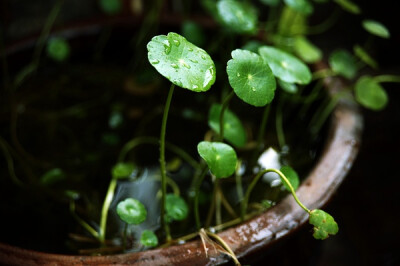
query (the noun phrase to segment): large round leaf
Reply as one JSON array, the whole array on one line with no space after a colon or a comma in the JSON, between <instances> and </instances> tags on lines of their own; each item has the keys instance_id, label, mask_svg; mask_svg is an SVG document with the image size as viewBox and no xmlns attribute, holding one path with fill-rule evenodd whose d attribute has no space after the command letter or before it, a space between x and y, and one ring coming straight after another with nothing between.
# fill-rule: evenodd
<instances>
[{"instance_id":1,"label":"large round leaf","mask_svg":"<svg viewBox=\"0 0 400 266\"><path fill-rule=\"evenodd\" d=\"M388 38L390 37L390 33L388 29L382 24L379 22L372 20L364 20L362 23L363 26L365 30L374 35L378 36L382 38Z\"/></svg>"},{"instance_id":2,"label":"large round leaf","mask_svg":"<svg viewBox=\"0 0 400 266\"><path fill-rule=\"evenodd\" d=\"M314 238L318 239L323 240L329 237L329 235L335 235L338 231L339 229L337 224L332 216L325 212L321 210L317 209L310 211L309 222L309 223L313 225L314 226L313 230L314 232L313 234Z\"/></svg>"},{"instance_id":3,"label":"large round leaf","mask_svg":"<svg viewBox=\"0 0 400 266\"><path fill-rule=\"evenodd\" d=\"M268 63L274 75L284 81L289 83L308 84L311 80L312 76L310 71L308 67L296 57L288 53L276 48L268 46L263 46L259 48L259 54L263 57L264 61Z\"/></svg>"},{"instance_id":4,"label":"large round leaf","mask_svg":"<svg viewBox=\"0 0 400 266\"><path fill-rule=\"evenodd\" d=\"M341 75L346 78L350 79L354 78L357 72L357 66L356 61L353 55L348 52L348 51L340 49L335 51L330 55L329 59L329 63L333 71Z\"/></svg>"},{"instance_id":5,"label":"large round leaf","mask_svg":"<svg viewBox=\"0 0 400 266\"><path fill-rule=\"evenodd\" d=\"M218 142L213 142L203 141L198 144L197 148L200 155L206 162L211 172L218 178L222 178L231 176L235 172L237 161L237 157L236 153L232 147L224 143Z\"/></svg>"},{"instance_id":6,"label":"large round leaf","mask_svg":"<svg viewBox=\"0 0 400 266\"><path fill-rule=\"evenodd\" d=\"M227 109L225 109L223 117L224 134L224 138L230 142L234 145L238 147L242 147L246 144L247 140L246 133L244 127L239 119L234 113ZM213 104L210 109L208 121L209 125L215 132L220 133L220 115L222 107L220 104Z\"/></svg>"},{"instance_id":7,"label":"large round leaf","mask_svg":"<svg viewBox=\"0 0 400 266\"><path fill-rule=\"evenodd\" d=\"M237 96L245 102L254 106L264 106L273 100L276 87L275 79L268 64L257 54L246 50L237 49L232 52L232 59L227 62L227 71L229 82Z\"/></svg>"},{"instance_id":8,"label":"large round leaf","mask_svg":"<svg viewBox=\"0 0 400 266\"><path fill-rule=\"evenodd\" d=\"M257 28L257 21L258 19L256 11L248 2L242 2L234 0L220 0L217 4L217 8L220 19L224 25L233 31L239 33L254 33Z\"/></svg>"},{"instance_id":9,"label":"large round leaf","mask_svg":"<svg viewBox=\"0 0 400 266\"><path fill-rule=\"evenodd\" d=\"M383 109L386 105L388 101L388 97L384 89L380 85L380 84L375 81L371 77L367 76L362 76L357 82L355 86L355 90L356 100L362 105L367 108L374 110L379 110Z\"/></svg>"},{"instance_id":10,"label":"large round leaf","mask_svg":"<svg viewBox=\"0 0 400 266\"><path fill-rule=\"evenodd\" d=\"M139 201L135 199L131 198L128 198L123 201L119 202L117 206L117 213L120 218L120 219L129 224L134 224L136 225L141 223L145 221L147 216L147 211L144 205Z\"/></svg>"},{"instance_id":11,"label":"large round leaf","mask_svg":"<svg viewBox=\"0 0 400 266\"><path fill-rule=\"evenodd\" d=\"M184 199L177 195L173 194L167 194L166 197L166 217L169 222L174 220L178 221L182 220L186 218L188 214L188 207Z\"/></svg>"},{"instance_id":12,"label":"large round leaf","mask_svg":"<svg viewBox=\"0 0 400 266\"><path fill-rule=\"evenodd\" d=\"M202 49L189 42L182 36L176 33L171 32L167 36L163 35L156 36L147 44L148 54L148 60L157 71L177 86L197 92L207 91L214 84L216 76L216 71L214 63L210 56Z\"/></svg>"}]
</instances>

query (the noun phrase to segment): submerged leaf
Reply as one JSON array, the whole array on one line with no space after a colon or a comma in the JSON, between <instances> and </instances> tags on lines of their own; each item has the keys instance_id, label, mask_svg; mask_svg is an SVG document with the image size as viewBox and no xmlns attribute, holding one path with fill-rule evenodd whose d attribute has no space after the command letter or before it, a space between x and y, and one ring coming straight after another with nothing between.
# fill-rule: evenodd
<instances>
[{"instance_id":1,"label":"submerged leaf","mask_svg":"<svg viewBox=\"0 0 400 266\"><path fill-rule=\"evenodd\" d=\"M228 109L225 109L223 117L224 134L224 138L230 142L234 145L238 147L242 147L246 144L247 140L246 133L244 128L239 118L232 112ZM220 132L220 115L222 107L220 104L213 104L210 109L208 121L209 126L216 132L219 134Z\"/></svg>"},{"instance_id":2,"label":"submerged leaf","mask_svg":"<svg viewBox=\"0 0 400 266\"><path fill-rule=\"evenodd\" d=\"M311 211L309 219L309 223L315 226L313 227L314 232L313 236L317 239L323 240L329 237L329 235L335 235L338 231L338 226L333 217L327 213L321 210L317 209Z\"/></svg>"},{"instance_id":3,"label":"submerged leaf","mask_svg":"<svg viewBox=\"0 0 400 266\"><path fill-rule=\"evenodd\" d=\"M235 171L237 163L237 156L235 150L230 146L224 143L218 142L213 142L203 141L198 144L197 148L200 155L206 162L211 172L218 178L222 178L231 176Z\"/></svg>"},{"instance_id":4,"label":"submerged leaf","mask_svg":"<svg viewBox=\"0 0 400 266\"><path fill-rule=\"evenodd\" d=\"M285 176L289 181L295 191L297 189L300 183L300 180L298 175L294 169L289 166L282 166L280 170ZM284 182L282 182L285 187L289 192L290 190L290 189L288 185Z\"/></svg>"},{"instance_id":5,"label":"submerged leaf","mask_svg":"<svg viewBox=\"0 0 400 266\"><path fill-rule=\"evenodd\" d=\"M133 224L136 225L141 223L145 221L147 216L147 211L144 205L138 200L132 198L128 198L123 201L119 202L117 206L117 213L120 218L120 219L129 224Z\"/></svg>"},{"instance_id":6,"label":"submerged leaf","mask_svg":"<svg viewBox=\"0 0 400 266\"><path fill-rule=\"evenodd\" d=\"M369 109L377 111L382 109L386 106L388 101L388 97L385 90L375 80L369 76L364 76L357 80L355 87L355 92L356 100L363 106Z\"/></svg>"},{"instance_id":7,"label":"submerged leaf","mask_svg":"<svg viewBox=\"0 0 400 266\"><path fill-rule=\"evenodd\" d=\"M270 68L266 62L257 54L246 50L237 49L232 52L232 59L227 62L227 71L229 82L237 96L245 102L257 107L264 106L273 100L276 87L275 79Z\"/></svg>"},{"instance_id":8,"label":"submerged leaf","mask_svg":"<svg viewBox=\"0 0 400 266\"><path fill-rule=\"evenodd\" d=\"M140 242L143 246L148 247L156 247L158 244L158 239L156 235L155 235L153 231L148 230L144 230L141 235Z\"/></svg>"},{"instance_id":9,"label":"submerged leaf","mask_svg":"<svg viewBox=\"0 0 400 266\"><path fill-rule=\"evenodd\" d=\"M167 36L163 35L156 36L147 44L148 54L148 60L157 71L177 86L188 89L192 91L199 92L207 91L214 84L216 76L216 69L213 61L207 52L191 43L179 34L171 32Z\"/></svg>"},{"instance_id":10,"label":"submerged leaf","mask_svg":"<svg viewBox=\"0 0 400 266\"><path fill-rule=\"evenodd\" d=\"M312 77L309 68L302 62L299 59L292 55L279 49L269 46L262 46L259 50L260 55L263 57L264 61L268 63L274 75L280 79L284 81L289 83L308 84L311 80Z\"/></svg>"},{"instance_id":11,"label":"submerged leaf","mask_svg":"<svg viewBox=\"0 0 400 266\"><path fill-rule=\"evenodd\" d=\"M70 47L68 43L65 39L56 37L58 38L54 38L50 39L47 45L47 54L54 60L60 62L65 61L68 57L70 53Z\"/></svg>"},{"instance_id":12,"label":"submerged leaf","mask_svg":"<svg viewBox=\"0 0 400 266\"><path fill-rule=\"evenodd\" d=\"M62 169L58 168L53 168L45 173L45 174L41 176L40 181L41 184L48 186L58 182L66 178L66 175Z\"/></svg>"},{"instance_id":13,"label":"submerged leaf","mask_svg":"<svg viewBox=\"0 0 400 266\"><path fill-rule=\"evenodd\" d=\"M348 79L350 79L354 78L357 72L357 68L356 61L353 55L348 52L349 51L343 50L336 50L330 55L329 59L329 63L333 71L339 74Z\"/></svg>"},{"instance_id":14,"label":"submerged leaf","mask_svg":"<svg viewBox=\"0 0 400 266\"><path fill-rule=\"evenodd\" d=\"M377 21L371 20L363 20L362 24L365 30L374 35L378 36L382 38L388 38L390 37L390 33L388 29L381 23Z\"/></svg>"},{"instance_id":15,"label":"submerged leaf","mask_svg":"<svg viewBox=\"0 0 400 266\"><path fill-rule=\"evenodd\" d=\"M166 213L166 220L170 222L176 220L174 221L179 221L184 219L187 217L188 213L188 207L186 203L183 198L177 195L173 194L167 194L166 197L166 203L165 207Z\"/></svg>"},{"instance_id":16,"label":"submerged leaf","mask_svg":"<svg viewBox=\"0 0 400 266\"><path fill-rule=\"evenodd\" d=\"M257 28L257 23L258 19L256 11L254 7L248 2L242 2L235 0L220 0L217 4L218 13L221 21L227 27L233 31L239 33L252 33L256 32Z\"/></svg>"},{"instance_id":17,"label":"submerged leaf","mask_svg":"<svg viewBox=\"0 0 400 266\"><path fill-rule=\"evenodd\" d=\"M100 0L100 6L104 13L111 15L117 14L121 9L121 0Z\"/></svg>"},{"instance_id":18,"label":"submerged leaf","mask_svg":"<svg viewBox=\"0 0 400 266\"><path fill-rule=\"evenodd\" d=\"M128 178L131 176L135 169L135 165L131 163L127 163L122 162L118 163L112 168L112 177L117 179L121 179Z\"/></svg>"}]
</instances>

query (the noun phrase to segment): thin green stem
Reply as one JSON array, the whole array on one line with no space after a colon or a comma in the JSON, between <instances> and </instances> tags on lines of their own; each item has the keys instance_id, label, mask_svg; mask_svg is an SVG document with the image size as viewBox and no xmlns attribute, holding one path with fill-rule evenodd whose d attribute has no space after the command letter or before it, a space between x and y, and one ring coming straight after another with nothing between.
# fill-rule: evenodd
<instances>
[{"instance_id":1,"label":"thin green stem","mask_svg":"<svg viewBox=\"0 0 400 266\"><path fill-rule=\"evenodd\" d=\"M20 179L16 176L15 172L13 159L8 149L8 146L6 141L0 136L0 147L2 148L7 164L11 180L15 185L19 186L23 186L23 182L19 180Z\"/></svg>"},{"instance_id":2,"label":"thin green stem","mask_svg":"<svg viewBox=\"0 0 400 266\"><path fill-rule=\"evenodd\" d=\"M307 35L309 35L320 34L326 31L330 28L336 23L339 18L341 13L339 9L337 8L335 8L335 9L328 18L319 24L314 26L308 26L307 29Z\"/></svg>"},{"instance_id":3,"label":"thin green stem","mask_svg":"<svg viewBox=\"0 0 400 266\"><path fill-rule=\"evenodd\" d=\"M318 80L310 93L305 99L301 108L299 112L300 116L305 116L311 106L311 105L317 98L320 92L323 87L323 80Z\"/></svg>"},{"instance_id":4,"label":"thin green stem","mask_svg":"<svg viewBox=\"0 0 400 266\"><path fill-rule=\"evenodd\" d=\"M260 127L259 130L257 138L257 150L262 145L265 133L265 131L267 123L271 108L271 104L268 104L265 108L263 114Z\"/></svg>"},{"instance_id":5,"label":"thin green stem","mask_svg":"<svg viewBox=\"0 0 400 266\"><path fill-rule=\"evenodd\" d=\"M236 188L238 199L240 203L242 209L243 202L243 198L244 196L243 191L242 180L242 176L237 173L235 174ZM241 211L240 215L242 220L243 222L244 220L244 216Z\"/></svg>"},{"instance_id":6,"label":"thin green stem","mask_svg":"<svg viewBox=\"0 0 400 266\"><path fill-rule=\"evenodd\" d=\"M400 76L396 75L379 75L374 77L373 80L378 83L389 82L400 83Z\"/></svg>"},{"instance_id":7,"label":"thin green stem","mask_svg":"<svg viewBox=\"0 0 400 266\"><path fill-rule=\"evenodd\" d=\"M128 223L125 223L123 234L123 248L124 252L126 250L127 242L127 235Z\"/></svg>"},{"instance_id":8,"label":"thin green stem","mask_svg":"<svg viewBox=\"0 0 400 266\"><path fill-rule=\"evenodd\" d=\"M196 180L195 189L194 206L194 210L196 225L197 230L200 230L201 225L199 211L199 199L200 187L207 173L208 168L206 167L204 167L202 172L198 179Z\"/></svg>"},{"instance_id":9,"label":"thin green stem","mask_svg":"<svg viewBox=\"0 0 400 266\"><path fill-rule=\"evenodd\" d=\"M312 80L323 79L328 77L332 77L338 75L334 71L328 68L324 69L322 69L313 73L312 76Z\"/></svg>"},{"instance_id":10,"label":"thin green stem","mask_svg":"<svg viewBox=\"0 0 400 266\"><path fill-rule=\"evenodd\" d=\"M86 222L76 214L75 209L75 204L74 200L71 200L69 206L70 212L73 218L84 228L95 238L100 241L99 237L99 233L92 227Z\"/></svg>"},{"instance_id":11,"label":"thin green stem","mask_svg":"<svg viewBox=\"0 0 400 266\"><path fill-rule=\"evenodd\" d=\"M219 242L222 246L229 254L233 260L236 266L237 265L241 265L235 254L229 246L221 237L216 234L213 233L209 231L206 231L206 234L210 236Z\"/></svg>"},{"instance_id":12,"label":"thin green stem","mask_svg":"<svg viewBox=\"0 0 400 266\"><path fill-rule=\"evenodd\" d=\"M167 177L166 173L165 150L165 142L166 128L169 110L174 90L176 84L171 84L171 86L167 98L165 105L161 128L160 139L160 160L161 182L162 193L161 202L161 222L165 232L166 236L166 242L170 241L171 237L168 223L165 220L165 213L166 195L167 191L166 182Z\"/></svg>"},{"instance_id":13,"label":"thin green stem","mask_svg":"<svg viewBox=\"0 0 400 266\"><path fill-rule=\"evenodd\" d=\"M284 174L280 171L276 169L267 169L258 173L252 181L249 186L244 197L241 213L242 216L246 215L248 203L250 196L251 193L254 187L262 176L267 173L270 172L274 172L278 174L283 182L287 185L295 200L301 208L302 208L308 213L310 213L310 210L301 203L297 196L293 187L289 181Z\"/></svg>"},{"instance_id":14,"label":"thin green stem","mask_svg":"<svg viewBox=\"0 0 400 266\"><path fill-rule=\"evenodd\" d=\"M231 100L234 94L234 93L233 89L225 98L223 101L219 118L220 131L219 134L219 141L223 141L224 137L224 114L226 109L228 108L230 100Z\"/></svg>"},{"instance_id":15,"label":"thin green stem","mask_svg":"<svg viewBox=\"0 0 400 266\"><path fill-rule=\"evenodd\" d=\"M221 196L219 180L217 179L215 179L214 186L216 187L215 204L215 211L216 225L218 225L222 223L221 208Z\"/></svg>"},{"instance_id":16,"label":"thin green stem","mask_svg":"<svg viewBox=\"0 0 400 266\"><path fill-rule=\"evenodd\" d=\"M113 199L117 183L117 179L113 178L112 178L109 184L109 186L103 204L101 213L100 224L99 239L102 244L104 244L105 240L106 230L107 221L109 208Z\"/></svg>"},{"instance_id":17,"label":"thin green stem","mask_svg":"<svg viewBox=\"0 0 400 266\"><path fill-rule=\"evenodd\" d=\"M282 116L283 116L282 112L283 104L283 99L280 99L280 100L277 107L276 118L276 127L278 142L280 146L281 150L286 144L285 137L283 127L283 120Z\"/></svg>"}]
</instances>

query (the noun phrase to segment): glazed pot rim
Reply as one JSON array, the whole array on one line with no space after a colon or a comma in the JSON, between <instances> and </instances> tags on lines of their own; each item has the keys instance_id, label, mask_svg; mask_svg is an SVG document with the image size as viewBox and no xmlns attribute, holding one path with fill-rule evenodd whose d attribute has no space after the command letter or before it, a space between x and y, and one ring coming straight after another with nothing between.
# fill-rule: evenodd
<instances>
[{"instance_id":1,"label":"glazed pot rim","mask_svg":"<svg viewBox=\"0 0 400 266\"><path fill-rule=\"evenodd\" d=\"M329 133L319 160L312 169L310 173L298 188L297 193L300 200L310 209L320 208L326 204L342 182L349 170L358 152L363 125L363 121L357 104L349 99L340 99L333 112L330 124ZM183 244L160 249L156 249L139 252L114 255L96 256L66 255L52 254L25 249L0 243L0 262L6 262L7 264L40 265L44 263L53 263L69 265L76 264L143 264L160 265L191 264L194 260L196 265L218 264L231 260L228 256L215 251L209 245L207 255L201 241L197 239ZM295 231L308 220L308 214L301 209L290 194L269 210L242 223L222 231L218 235L226 241L238 258L244 257L271 245ZM338 78L331 77L323 80L330 93L335 93L343 88L343 82ZM80 29L82 34L99 30L95 25L88 25ZM63 34L71 34L70 30ZM317 68L324 68L321 64ZM12 48L11 53L16 52ZM20 48L25 46L19 44Z\"/></svg>"}]
</instances>

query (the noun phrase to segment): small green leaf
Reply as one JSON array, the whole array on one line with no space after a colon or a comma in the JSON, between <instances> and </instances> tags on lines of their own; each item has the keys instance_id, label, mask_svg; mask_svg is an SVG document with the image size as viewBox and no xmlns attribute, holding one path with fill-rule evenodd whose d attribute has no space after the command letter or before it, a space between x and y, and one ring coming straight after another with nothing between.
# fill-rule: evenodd
<instances>
[{"instance_id":1,"label":"small green leaf","mask_svg":"<svg viewBox=\"0 0 400 266\"><path fill-rule=\"evenodd\" d=\"M298 190L297 189L300 183L300 180L298 175L294 169L289 166L282 166L280 170L286 177L288 179L294 190ZM284 182L282 182L285 187L289 192L290 190L290 189L288 185Z\"/></svg>"},{"instance_id":2,"label":"small green leaf","mask_svg":"<svg viewBox=\"0 0 400 266\"><path fill-rule=\"evenodd\" d=\"M297 56L298 56L304 61L307 63L314 63L322 59L322 54L321 50L309 41L309 40L302 36L295 38L294 46L294 50Z\"/></svg>"},{"instance_id":3,"label":"small green leaf","mask_svg":"<svg viewBox=\"0 0 400 266\"><path fill-rule=\"evenodd\" d=\"M72 190L65 190L64 192L67 197L72 200L76 200L80 198L80 196L79 192Z\"/></svg>"},{"instance_id":4,"label":"small green leaf","mask_svg":"<svg viewBox=\"0 0 400 266\"><path fill-rule=\"evenodd\" d=\"M381 23L373 20L363 20L362 22L362 26L363 26L365 30L372 34L382 38L388 38L390 37L390 33L388 29Z\"/></svg>"},{"instance_id":5,"label":"small green leaf","mask_svg":"<svg viewBox=\"0 0 400 266\"><path fill-rule=\"evenodd\" d=\"M311 81L312 76L310 71L308 67L296 57L288 53L276 48L269 46L262 46L259 50L260 55L263 57L264 61L268 63L274 75L280 79L288 83L307 84Z\"/></svg>"},{"instance_id":6,"label":"small green leaf","mask_svg":"<svg viewBox=\"0 0 400 266\"><path fill-rule=\"evenodd\" d=\"M312 13L313 11L313 7L311 3L307 0L284 0L284 3L291 8L296 11L303 14L308 15Z\"/></svg>"},{"instance_id":7,"label":"small green leaf","mask_svg":"<svg viewBox=\"0 0 400 266\"><path fill-rule=\"evenodd\" d=\"M290 83L283 81L279 79L278 78L278 83L280 88L284 90L286 92L292 94L294 94L298 92L298 88L295 83Z\"/></svg>"},{"instance_id":8,"label":"small green leaf","mask_svg":"<svg viewBox=\"0 0 400 266\"><path fill-rule=\"evenodd\" d=\"M138 200L132 198L128 198L123 201L119 202L117 206L117 213L121 220L129 224L132 224L137 225L145 221L147 216L147 211L144 205Z\"/></svg>"},{"instance_id":9,"label":"small green leaf","mask_svg":"<svg viewBox=\"0 0 400 266\"><path fill-rule=\"evenodd\" d=\"M356 45L353 48L353 50L356 56L362 60L365 63L375 69L379 68L378 67L378 63L361 47L362 46Z\"/></svg>"},{"instance_id":10,"label":"small green leaf","mask_svg":"<svg viewBox=\"0 0 400 266\"><path fill-rule=\"evenodd\" d=\"M348 52L349 51L343 50L336 50L330 55L329 59L329 63L333 71L339 74L348 79L350 79L354 78L357 73L357 68L356 61L353 55Z\"/></svg>"},{"instance_id":11,"label":"small green leaf","mask_svg":"<svg viewBox=\"0 0 400 266\"><path fill-rule=\"evenodd\" d=\"M224 138L230 142L234 145L238 147L243 147L247 141L246 132L240 120L234 113L227 109L224 112L224 118L223 116L224 124L223 122L224 130ZM220 133L220 115L222 107L220 104L213 104L210 109L208 120L209 125L215 132Z\"/></svg>"},{"instance_id":12,"label":"small green leaf","mask_svg":"<svg viewBox=\"0 0 400 266\"><path fill-rule=\"evenodd\" d=\"M181 32L182 30L182 35L189 41L194 44L198 46L203 46L205 43L206 39L203 30L200 25L192 21L188 21L183 22Z\"/></svg>"},{"instance_id":13,"label":"small green leaf","mask_svg":"<svg viewBox=\"0 0 400 266\"><path fill-rule=\"evenodd\" d=\"M144 230L142 233L140 240L140 242L143 246L148 247L156 247L158 244L158 239L156 235L155 235L153 231L148 230Z\"/></svg>"},{"instance_id":14,"label":"small green leaf","mask_svg":"<svg viewBox=\"0 0 400 266\"><path fill-rule=\"evenodd\" d=\"M224 25L234 32L241 33L255 33L257 29L257 25L258 17L255 8L248 2L242 2L235 0L220 0L217 4L217 8L220 19Z\"/></svg>"},{"instance_id":15,"label":"small green leaf","mask_svg":"<svg viewBox=\"0 0 400 266\"><path fill-rule=\"evenodd\" d=\"M191 43L179 34L171 32L167 36L163 35L156 36L147 44L148 54L148 60L157 71L177 86L197 92L203 92L209 90L214 83L216 78L216 69L213 61L207 52Z\"/></svg>"},{"instance_id":16,"label":"small green leaf","mask_svg":"<svg viewBox=\"0 0 400 266\"><path fill-rule=\"evenodd\" d=\"M311 211L309 219L309 223L315 226L314 227L313 229L314 231L313 235L315 239L318 239L323 240L329 237L329 235L334 235L339 231L338 226L333 217L327 213L321 210L317 209Z\"/></svg>"},{"instance_id":17,"label":"small green leaf","mask_svg":"<svg viewBox=\"0 0 400 266\"><path fill-rule=\"evenodd\" d=\"M245 102L251 105L259 107L264 106L273 100L276 87L275 79L268 64L257 54L246 50L237 49L232 52L232 59L227 62L227 71L229 82L237 96Z\"/></svg>"},{"instance_id":18,"label":"small green leaf","mask_svg":"<svg viewBox=\"0 0 400 266\"><path fill-rule=\"evenodd\" d=\"M121 1L119 0L100 0L100 7L104 13L108 14L109 15L114 15L120 12L121 8Z\"/></svg>"},{"instance_id":19,"label":"small green leaf","mask_svg":"<svg viewBox=\"0 0 400 266\"><path fill-rule=\"evenodd\" d=\"M45 174L41 176L40 181L40 183L46 186L48 186L58 182L66 178L66 175L62 169L58 168L53 168L45 173Z\"/></svg>"},{"instance_id":20,"label":"small green leaf","mask_svg":"<svg viewBox=\"0 0 400 266\"><path fill-rule=\"evenodd\" d=\"M112 177L118 179L123 179L128 178L131 176L135 169L135 165L131 163L127 163L122 162L118 163L112 168Z\"/></svg>"},{"instance_id":21,"label":"small green leaf","mask_svg":"<svg viewBox=\"0 0 400 266\"><path fill-rule=\"evenodd\" d=\"M65 61L68 57L70 53L70 48L68 43L65 39L56 37L58 38L53 38L48 41L47 48L47 53L49 57L56 61L61 62Z\"/></svg>"},{"instance_id":22,"label":"small green leaf","mask_svg":"<svg viewBox=\"0 0 400 266\"><path fill-rule=\"evenodd\" d=\"M262 42L255 40L251 40L244 44L241 49L243 50L247 50L252 52L254 53L258 53L259 46L260 48L263 44Z\"/></svg>"},{"instance_id":23,"label":"small green leaf","mask_svg":"<svg viewBox=\"0 0 400 266\"><path fill-rule=\"evenodd\" d=\"M361 10L358 5L357 5L353 2L349 0L334 0L337 4L341 6L345 11L355 14L360 14L361 12Z\"/></svg>"},{"instance_id":24,"label":"small green leaf","mask_svg":"<svg viewBox=\"0 0 400 266\"><path fill-rule=\"evenodd\" d=\"M271 6L277 6L280 2L280 0L260 0L260 2L266 5Z\"/></svg>"},{"instance_id":25,"label":"small green leaf","mask_svg":"<svg viewBox=\"0 0 400 266\"><path fill-rule=\"evenodd\" d=\"M355 86L355 92L356 100L363 106L369 109L377 111L382 109L386 106L388 101L388 97L385 90L375 80L369 76L363 76L359 78Z\"/></svg>"},{"instance_id":26,"label":"small green leaf","mask_svg":"<svg viewBox=\"0 0 400 266\"><path fill-rule=\"evenodd\" d=\"M187 205L183 198L177 195L173 194L167 194L166 197L166 220L169 222L176 220L174 221L180 221L186 218L189 210Z\"/></svg>"},{"instance_id":27,"label":"small green leaf","mask_svg":"<svg viewBox=\"0 0 400 266\"><path fill-rule=\"evenodd\" d=\"M218 142L213 142L203 141L198 144L197 148L200 155L206 162L211 172L218 178L222 178L231 176L235 171L237 163L237 156L235 150L230 146L224 143Z\"/></svg>"}]
</instances>

